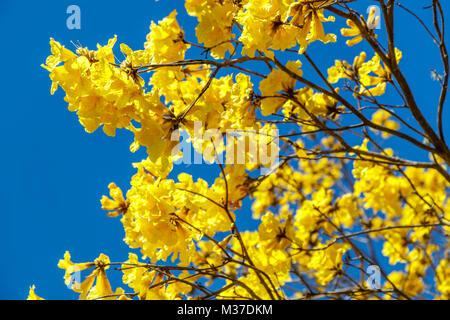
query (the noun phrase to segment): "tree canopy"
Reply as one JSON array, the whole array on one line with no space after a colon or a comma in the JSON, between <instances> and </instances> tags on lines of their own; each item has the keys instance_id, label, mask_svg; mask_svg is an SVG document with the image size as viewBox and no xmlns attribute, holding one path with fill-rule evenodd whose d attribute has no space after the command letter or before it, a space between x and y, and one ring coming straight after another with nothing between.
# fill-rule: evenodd
<instances>
[{"instance_id":1,"label":"tree canopy","mask_svg":"<svg viewBox=\"0 0 450 320\"><path fill-rule=\"evenodd\" d=\"M143 49L135 50L113 38L93 50L78 44L73 51L51 38L51 53L43 67L50 73L52 94L60 87L65 93L65 101L88 133L101 129L112 138L118 129L128 130L135 135L129 151L136 152L142 146L149 156L135 165L136 173L126 194L114 182L109 185L110 194L102 197L101 204L107 215L120 220L124 228L126 245L142 254L130 253L128 259L114 263L103 253L91 262L74 263L68 251L57 266L65 270L64 281L84 299L313 299L318 298L387 299L450 298L450 264L447 239L450 229L449 176L450 152L445 140L443 112L448 92L449 64L445 42L444 13L440 1L432 0L426 13L433 16L432 26L425 23L419 15L394 0L369 1L369 13L356 11L351 0L185 0L186 12L199 20L195 30L184 30L177 21L176 11L157 23L152 23ZM432 41L429 50L437 50L442 59L443 74L433 73L441 90L435 105L420 106L402 69L402 57L409 55L397 46L396 16L399 10L410 15L427 31ZM188 171L173 177L173 166L193 163L197 154L205 165L216 166L218 175L209 183L207 177L194 178ZM335 52L327 52L327 46L338 41L344 42L356 52L344 60ZM324 47L324 54L336 59L333 64L323 65L308 51L312 44ZM255 230L243 230L241 220L249 215L259 222ZM113 273L122 273L123 287L112 288L108 278ZM380 254L388 258L390 265L402 267L391 272L379 262ZM397 144L407 144L410 152L399 154ZM89 276L78 280L76 274L89 269ZM363 42L371 49L367 52L357 49ZM436 113L436 122L429 122L429 112ZM29 299L39 299L32 287ZM250 200L251 209L242 205ZM341 34L330 33L337 27Z\"/></svg>"}]
</instances>

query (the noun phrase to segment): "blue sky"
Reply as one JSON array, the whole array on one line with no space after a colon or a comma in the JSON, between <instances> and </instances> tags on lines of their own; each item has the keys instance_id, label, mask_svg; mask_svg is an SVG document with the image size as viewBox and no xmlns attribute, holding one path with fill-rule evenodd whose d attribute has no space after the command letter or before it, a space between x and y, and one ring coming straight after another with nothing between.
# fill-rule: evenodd
<instances>
[{"instance_id":1,"label":"blue sky","mask_svg":"<svg viewBox=\"0 0 450 320\"><path fill-rule=\"evenodd\" d=\"M119 40L134 49L142 49L151 20L157 21L168 15L175 7L179 13L179 20L191 41L196 19L187 16L182 1L52 1L30 2L25 5L21 2L2 0L0 4L0 29L2 44L0 56L2 74L0 87L2 92L0 137L0 197L2 219L0 237L0 299L22 299L27 297L28 287L35 283L38 295L51 299L68 299L77 298L76 294L66 288L62 279L63 271L57 268L57 262L68 249L75 261L91 261L102 252L110 256L113 261L124 261L129 251L123 240L123 229L119 219L108 218L101 209L99 200L103 194L107 194L107 185L114 181L126 191L134 171L130 163L140 161L145 155L144 149L135 154L129 153L129 145L132 141L131 133L120 130L115 138L106 137L101 130L93 134L85 133L75 114L68 111L62 89L51 97L49 73L40 67L50 53L48 39L52 37L71 49L70 40L94 48L97 42L104 44L117 33ZM417 94L417 101L433 125L439 85L430 79L430 69L442 70L437 50L430 51L432 44L423 31L410 17L402 13L398 21L401 37L397 38L397 46L404 51L401 67ZM334 57L352 61L354 55L367 48L362 45L351 49L341 45L325 46L314 43L309 50L311 56L320 63L333 64ZM77 4L81 9L81 30L70 30L66 28L67 6ZM412 0L407 5L423 13L424 1ZM190 172L198 175L205 168L192 165ZM399 153L411 150L402 145L393 145ZM442 1L445 13L449 13L450 3ZM444 121L445 130L450 141L449 122ZM450 109L447 105L443 119L449 119ZM361 7L364 12L369 2L361 0ZM373 54L367 49L369 58ZM418 153L415 158L423 158Z\"/></svg>"}]
</instances>

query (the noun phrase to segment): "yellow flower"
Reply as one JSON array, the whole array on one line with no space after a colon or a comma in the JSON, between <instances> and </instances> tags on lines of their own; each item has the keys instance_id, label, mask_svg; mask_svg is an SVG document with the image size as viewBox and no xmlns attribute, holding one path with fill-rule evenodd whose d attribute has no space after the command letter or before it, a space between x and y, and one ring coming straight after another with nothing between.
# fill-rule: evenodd
<instances>
[{"instance_id":1,"label":"yellow flower","mask_svg":"<svg viewBox=\"0 0 450 320\"><path fill-rule=\"evenodd\" d=\"M355 37L346 41L347 46L352 46L362 41L364 38L356 24L352 20L348 19L346 22L350 29L344 29L346 28L341 29L341 34L346 37ZM379 22L380 17L375 15L376 13L376 6L371 6L368 17L367 22L362 18L362 23L366 28L368 33L376 38L376 34L374 34L373 29Z\"/></svg>"},{"instance_id":2,"label":"yellow flower","mask_svg":"<svg viewBox=\"0 0 450 320\"><path fill-rule=\"evenodd\" d=\"M336 36L333 34L325 34L323 27L322 22L334 22L335 20L334 16L325 17L323 13L325 5L331 4L332 1L324 1L316 4L309 1L301 1L299 2L293 2L290 6L288 12L288 16L292 16L291 24L299 30L296 35L296 39L299 45L299 52L300 54L304 53L309 43L319 40L323 42L323 43L336 42Z\"/></svg>"},{"instance_id":3,"label":"yellow flower","mask_svg":"<svg viewBox=\"0 0 450 320\"><path fill-rule=\"evenodd\" d=\"M351 65L345 61L335 60L335 66L328 69L328 81L331 83L335 83L342 79L348 79L356 83L354 90L354 95L377 96L384 94L387 83L392 82L391 72L387 66L382 67L381 60L377 54L369 61L365 62L367 56L365 52L361 52L359 56L355 57L353 65ZM402 56L401 51L396 48L395 52L397 63L398 63Z\"/></svg>"},{"instance_id":4,"label":"yellow flower","mask_svg":"<svg viewBox=\"0 0 450 320\"><path fill-rule=\"evenodd\" d=\"M63 258L65 259L59 261L58 267L65 270L65 275L64 277L66 285L71 285L73 291L80 293L80 299L84 301L90 294L90 298L97 298L114 294L113 293L106 275L105 270L109 268L110 261L108 256L101 254L94 262L84 263L73 263L70 259L70 254L67 250ZM79 283L72 280L72 274L82 272L80 271L95 267L91 273L86 278L83 282ZM94 293L90 293L95 281Z\"/></svg>"},{"instance_id":5,"label":"yellow flower","mask_svg":"<svg viewBox=\"0 0 450 320\"><path fill-rule=\"evenodd\" d=\"M77 58L76 54L71 51L67 49L58 42L51 38L50 43L52 55L47 58L46 61L46 65L40 65L44 68L51 72L62 62L65 62L69 60Z\"/></svg>"},{"instance_id":6,"label":"yellow flower","mask_svg":"<svg viewBox=\"0 0 450 320\"><path fill-rule=\"evenodd\" d=\"M372 122L383 127L395 130L399 129L400 126L398 122L395 121L390 119L391 118L391 114L385 110L382 109L377 111L372 115ZM382 133L382 137L386 139L390 136L390 134L383 131Z\"/></svg>"},{"instance_id":7,"label":"yellow flower","mask_svg":"<svg viewBox=\"0 0 450 320\"><path fill-rule=\"evenodd\" d=\"M156 25L153 21L150 27L150 32L147 36L147 40L145 43L145 50L153 63L164 63L183 60L186 51L190 46L184 42L184 34L179 25L176 19L177 12L174 9L169 16L160 21Z\"/></svg>"},{"instance_id":8,"label":"yellow flower","mask_svg":"<svg viewBox=\"0 0 450 320\"><path fill-rule=\"evenodd\" d=\"M448 259L442 259L438 266L436 270L436 277L437 289L441 294L442 295L438 298L446 300L450 299L450 259L446 258Z\"/></svg>"},{"instance_id":9,"label":"yellow flower","mask_svg":"<svg viewBox=\"0 0 450 320\"><path fill-rule=\"evenodd\" d=\"M336 275L340 275L342 268L343 264L342 259L343 255L350 249L350 244L345 244L339 243L333 245L328 248L323 250L313 251L311 259L308 264L308 268L313 269L318 271L314 274L319 284L323 285L327 284L334 279ZM321 247L322 245L318 245Z\"/></svg>"},{"instance_id":10,"label":"yellow flower","mask_svg":"<svg viewBox=\"0 0 450 320\"><path fill-rule=\"evenodd\" d=\"M35 287L34 285L30 287L29 294L27 300L46 300L36 295L35 291Z\"/></svg>"},{"instance_id":11,"label":"yellow flower","mask_svg":"<svg viewBox=\"0 0 450 320\"><path fill-rule=\"evenodd\" d=\"M261 223L258 229L260 238L263 242L262 245L268 250L284 250L291 245L291 241L295 240L294 239L294 230L290 216L288 220L281 223L271 212L267 212L261 219Z\"/></svg>"},{"instance_id":12,"label":"yellow flower","mask_svg":"<svg viewBox=\"0 0 450 320\"><path fill-rule=\"evenodd\" d=\"M405 243L405 233L403 232L401 233L389 233L385 235L386 239L385 243L384 243L382 252L385 256L389 257L389 262L392 266L400 262L406 262L407 257L408 249Z\"/></svg>"},{"instance_id":13,"label":"yellow flower","mask_svg":"<svg viewBox=\"0 0 450 320\"><path fill-rule=\"evenodd\" d=\"M128 205L124 198L123 194L120 188L119 188L113 183L109 183L108 188L110 189L110 193L111 199L105 196L101 198L102 209L108 211L107 215L111 217L116 217L120 214L124 214L126 212Z\"/></svg>"},{"instance_id":14,"label":"yellow flower","mask_svg":"<svg viewBox=\"0 0 450 320\"><path fill-rule=\"evenodd\" d=\"M413 298L419 294L424 290L424 284L421 278L414 274L406 274L402 272L394 271L388 275L389 280L398 288L408 296L408 297ZM387 289L392 289L393 287L390 282L386 282L385 287ZM387 294L385 297L390 298L391 294Z\"/></svg>"},{"instance_id":15,"label":"yellow flower","mask_svg":"<svg viewBox=\"0 0 450 320\"><path fill-rule=\"evenodd\" d=\"M239 8L234 1L230 0L217 1L213 0L200 1L198 0L187 0L184 4L189 15L197 17L199 22L195 30L198 42L203 44L206 48L210 48L211 56L217 59L223 59L227 51L232 52L234 47L230 40L236 36L232 33L233 19L235 14Z\"/></svg>"},{"instance_id":16,"label":"yellow flower","mask_svg":"<svg viewBox=\"0 0 450 320\"><path fill-rule=\"evenodd\" d=\"M83 270L88 269L94 266L96 264L94 263L74 263L70 260L71 258L69 251L66 251L64 255L64 259L59 261L58 266L60 268L65 270L66 272L64 276L65 282L66 285L70 285L72 280L72 274L76 272L79 272Z\"/></svg>"},{"instance_id":17,"label":"yellow flower","mask_svg":"<svg viewBox=\"0 0 450 320\"><path fill-rule=\"evenodd\" d=\"M271 73L267 77L260 82L260 90L263 97L261 103L262 115L267 116L277 112L283 105L286 101L286 98L281 96L280 92L289 93L293 93L295 88L296 80L294 79L284 71L277 69L273 69ZM298 69L303 65L300 61L289 61L285 66L292 72L302 76L302 70Z\"/></svg>"}]
</instances>

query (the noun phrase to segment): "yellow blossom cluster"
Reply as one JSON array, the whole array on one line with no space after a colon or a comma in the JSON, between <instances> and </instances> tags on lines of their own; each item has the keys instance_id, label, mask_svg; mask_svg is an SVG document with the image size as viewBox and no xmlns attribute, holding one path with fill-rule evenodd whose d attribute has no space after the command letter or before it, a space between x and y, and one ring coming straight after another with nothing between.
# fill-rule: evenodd
<instances>
[{"instance_id":1,"label":"yellow blossom cluster","mask_svg":"<svg viewBox=\"0 0 450 320\"><path fill-rule=\"evenodd\" d=\"M383 68L380 57L376 54L374 56L370 61L365 62L367 56L365 52L361 52L361 54L354 59L353 65L350 65L347 61L335 60L335 66L328 69L328 81L331 83L335 83L342 79L349 79L357 84L353 92L358 95L375 96L384 95L386 88L386 84L392 81L390 69L386 66ZM400 50L396 49L395 51L397 64L400 61L402 54Z\"/></svg>"}]
</instances>

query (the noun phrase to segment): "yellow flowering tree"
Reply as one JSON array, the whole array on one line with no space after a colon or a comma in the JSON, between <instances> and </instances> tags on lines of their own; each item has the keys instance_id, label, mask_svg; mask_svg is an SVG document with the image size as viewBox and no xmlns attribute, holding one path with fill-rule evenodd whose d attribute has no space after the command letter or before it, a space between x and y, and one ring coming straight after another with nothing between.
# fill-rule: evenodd
<instances>
[{"instance_id":1,"label":"yellow flowering tree","mask_svg":"<svg viewBox=\"0 0 450 320\"><path fill-rule=\"evenodd\" d=\"M114 182L109 185L110 194L101 199L102 207L111 218L120 219L125 231L124 242L133 250L127 259L112 262L104 253L92 262L74 263L68 251L57 266L65 270L64 281L84 299L305 299L324 298L383 299L450 298L450 260L447 241L450 230L449 175L450 153L444 137L443 110L448 90L449 64L444 38L444 13L439 0L432 1L433 25L428 26L412 11L393 0L375 0L382 12L383 28L374 30L381 21L374 7L364 16L351 7L355 1L330 0L185 0L187 13L199 20L194 33L185 32L178 23L176 11L157 23L152 23L143 50L133 50L125 44L117 45L117 36L94 49L78 46L72 51L51 38L51 53L43 67L50 73L52 95L59 87L65 92L69 110L76 113L81 124L88 133L101 128L109 136L115 136L117 129L129 130L135 135L129 151L145 147L148 157L135 165L136 173L131 179L131 187L125 194ZM401 67L402 51L396 45L395 17L398 10L411 14L428 32L442 58L445 73L439 79L442 89L436 105L420 106ZM210 182L185 172L174 178L171 174L174 165L188 153L179 141L180 133L185 134L187 143L208 162L216 166L218 175ZM339 41L345 42L355 51L349 62L339 57L328 66L316 64L314 56L309 54L309 46L324 46ZM241 220L249 214L259 223L255 230L243 230ZM123 287L112 289L108 279L114 273L122 273ZM74 273L89 269L88 277L74 280ZM432 111L438 115L434 125L424 113ZM265 151L278 161L266 161L261 156ZM378 261L382 255L393 267L388 268ZM32 286L29 299L40 299ZM407 145L408 153L398 151L398 144ZM249 199L251 203L251 213L242 204ZM233 141L228 134L230 130L239 133ZM329 32L335 27L342 29L338 35ZM364 43L370 52L357 49Z\"/></svg>"}]
</instances>

